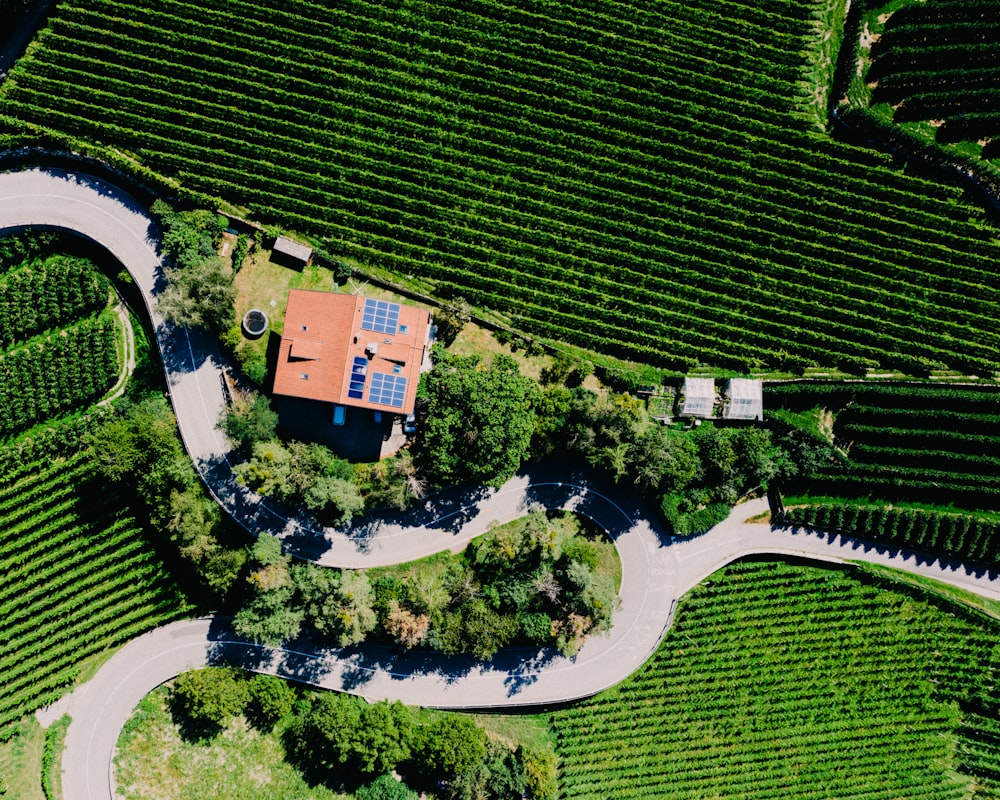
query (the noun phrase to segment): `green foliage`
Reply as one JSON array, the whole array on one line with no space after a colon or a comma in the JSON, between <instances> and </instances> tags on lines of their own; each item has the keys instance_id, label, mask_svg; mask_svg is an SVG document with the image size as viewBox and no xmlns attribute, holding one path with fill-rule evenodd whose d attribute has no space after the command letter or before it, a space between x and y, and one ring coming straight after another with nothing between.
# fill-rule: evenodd
<instances>
[{"instance_id":1,"label":"green foliage","mask_svg":"<svg viewBox=\"0 0 1000 800\"><path fill-rule=\"evenodd\" d=\"M889 799L904 796L968 797L975 782L994 792L995 778L981 778L979 755L996 759L997 746L986 730L996 730L997 623L957 606L938 608L908 589L844 571L769 562L737 562L693 590L680 607L668 635L647 664L619 686L551 715L557 742L561 796L582 800L636 800L653 797L719 797L762 798L812 796L821 781L825 796Z\"/></svg>"},{"instance_id":2,"label":"green foliage","mask_svg":"<svg viewBox=\"0 0 1000 800\"><path fill-rule=\"evenodd\" d=\"M382 701L370 705L356 697L327 692L314 699L299 731L294 746L303 754L308 754L312 764L334 769L343 765L364 775L378 775L390 771L401 761L409 757L414 736L412 711L398 702L390 703Z\"/></svg>"},{"instance_id":3,"label":"green foliage","mask_svg":"<svg viewBox=\"0 0 1000 800\"><path fill-rule=\"evenodd\" d=\"M383 774L370 783L359 788L355 793L356 800L418 800L419 796L416 792L410 789L402 782L398 780L390 774Z\"/></svg>"},{"instance_id":4,"label":"green foliage","mask_svg":"<svg viewBox=\"0 0 1000 800\"><path fill-rule=\"evenodd\" d=\"M41 764L40 778L42 790L46 800L57 800L57 795L53 783L53 771L61 757L66 735L71 719L69 715L63 715L46 729Z\"/></svg>"},{"instance_id":5,"label":"green foliage","mask_svg":"<svg viewBox=\"0 0 1000 800\"><path fill-rule=\"evenodd\" d=\"M211 668L183 673L175 679L171 695L182 714L199 729L214 729L243 712L250 699L248 683L242 673L228 668Z\"/></svg>"},{"instance_id":6,"label":"green foliage","mask_svg":"<svg viewBox=\"0 0 1000 800\"><path fill-rule=\"evenodd\" d=\"M150 209L162 228L162 248L167 266L166 274L167 286L157 297L157 307L164 317L175 324L203 327L218 334L233 325L235 294L232 270L217 255L218 238L226 227L225 218L205 211L176 212L162 200L157 200Z\"/></svg>"},{"instance_id":7,"label":"green foliage","mask_svg":"<svg viewBox=\"0 0 1000 800\"><path fill-rule=\"evenodd\" d=\"M471 718L464 716L456 716L449 718L442 718L421 729L416 756L423 772L447 781L451 781L461 774L473 768L486 757L488 739L486 734Z\"/></svg>"},{"instance_id":8,"label":"green foliage","mask_svg":"<svg viewBox=\"0 0 1000 800\"><path fill-rule=\"evenodd\" d=\"M177 432L175 419L165 398L157 393L134 403L124 400L118 403L115 418L92 432L88 439L94 470L108 483L127 493L148 509L150 520L156 528L167 532L183 557L188 560L206 586L218 596L224 596L236 579L245 559L244 551L228 549L224 523L218 504L206 494L182 445Z\"/></svg>"},{"instance_id":9,"label":"green foliage","mask_svg":"<svg viewBox=\"0 0 1000 800\"><path fill-rule=\"evenodd\" d=\"M437 359L433 369L425 375L421 384L422 396L427 404L426 418L419 444L419 458L438 484L447 484L471 481L499 486L514 474L525 457L535 425L533 402L535 391L533 382L520 374L516 362L509 356L497 355L488 367L482 367L477 357L454 357L438 351Z\"/></svg>"},{"instance_id":10,"label":"green foliage","mask_svg":"<svg viewBox=\"0 0 1000 800\"><path fill-rule=\"evenodd\" d=\"M264 731L270 731L277 722L288 715L292 710L297 698L297 694L287 681L273 676L258 674L249 679L247 686L249 701L246 711L248 717L257 728Z\"/></svg>"},{"instance_id":11,"label":"green foliage","mask_svg":"<svg viewBox=\"0 0 1000 800\"><path fill-rule=\"evenodd\" d=\"M258 442L265 442L275 439L278 422L278 416L271 406L269 398L256 392L250 395L237 398L227 410L222 421L222 428L237 447L248 448Z\"/></svg>"},{"instance_id":12,"label":"green foliage","mask_svg":"<svg viewBox=\"0 0 1000 800\"><path fill-rule=\"evenodd\" d=\"M275 438L262 441L252 441L252 459L234 467L234 473L239 481L261 495L273 497L308 508L321 523L329 525L342 525L364 510L365 504L363 495L355 482L353 469L347 461L337 458L324 446L314 443L290 442L285 444ZM252 417L269 419L269 414L262 409L246 412ZM240 432L244 430L240 421L226 422ZM263 433L265 426L259 426L258 431Z\"/></svg>"}]
</instances>

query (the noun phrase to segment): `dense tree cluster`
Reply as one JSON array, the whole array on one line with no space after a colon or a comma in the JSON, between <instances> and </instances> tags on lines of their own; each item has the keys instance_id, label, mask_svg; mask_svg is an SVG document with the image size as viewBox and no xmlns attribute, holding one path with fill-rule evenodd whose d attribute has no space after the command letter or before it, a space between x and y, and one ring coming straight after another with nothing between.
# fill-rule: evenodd
<instances>
[{"instance_id":1,"label":"dense tree cluster","mask_svg":"<svg viewBox=\"0 0 1000 800\"><path fill-rule=\"evenodd\" d=\"M226 228L226 218L207 211L175 212L165 201L159 200L151 206L151 212L160 224L162 231L162 251L166 267L165 274L167 285L158 298L158 308L165 318L174 323L204 328L219 333L230 327L234 317L235 290L232 269L217 254L219 239Z\"/></svg>"},{"instance_id":2,"label":"dense tree cluster","mask_svg":"<svg viewBox=\"0 0 1000 800\"><path fill-rule=\"evenodd\" d=\"M555 796L555 756L549 751L510 747L492 740L470 716L431 716L395 702L368 703L360 698L331 692L304 695L279 678L262 675L248 676L231 668L211 668L186 673L175 679L169 702L183 730L197 739L216 736L231 719L242 714L259 730L269 731L280 725L290 763L299 767L312 781L324 783L336 789L352 789L359 800L417 800L417 789L433 789L437 796L454 800L544 800Z\"/></svg>"},{"instance_id":3,"label":"dense tree cluster","mask_svg":"<svg viewBox=\"0 0 1000 800\"><path fill-rule=\"evenodd\" d=\"M789 457L773 440L769 430L758 427L720 427L707 423L693 430L661 425L648 416L642 400L627 394L601 394L582 388L569 389L553 385L540 394L538 418L532 449L537 456L559 454L572 461L582 462L611 476L617 483L628 484L659 505L675 534L684 535L704 531L722 519L741 495L763 485L779 474Z\"/></svg>"},{"instance_id":4,"label":"dense tree cluster","mask_svg":"<svg viewBox=\"0 0 1000 800\"><path fill-rule=\"evenodd\" d=\"M390 573L371 579L365 571L338 571L307 564L294 564L281 550L279 539L262 533L251 549L248 579L250 598L234 617L237 632L255 641L276 646L306 633L337 646L356 644L371 636L384 636L403 648L427 646L449 655L464 653L489 661L499 649L515 643L556 647L566 655L574 655L587 637L608 630L618 595L612 579L601 570L596 546L583 537L573 536L571 526L550 521L544 511L535 508L524 520L498 528L475 542L465 553L453 557L440 574L427 573L405 581Z\"/></svg>"},{"instance_id":5,"label":"dense tree cluster","mask_svg":"<svg viewBox=\"0 0 1000 800\"><path fill-rule=\"evenodd\" d=\"M421 381L420 397L425 409L422 434L418 447L418 460L438 485L473 482L499 486L514 474L527 454L535 423L534 398L537 388L532 380L520 374L517 364L510 356L498 355L487 365L475 356L454 356L435 348L434 353L435 367Z\"/></svg>"}]
</instances>

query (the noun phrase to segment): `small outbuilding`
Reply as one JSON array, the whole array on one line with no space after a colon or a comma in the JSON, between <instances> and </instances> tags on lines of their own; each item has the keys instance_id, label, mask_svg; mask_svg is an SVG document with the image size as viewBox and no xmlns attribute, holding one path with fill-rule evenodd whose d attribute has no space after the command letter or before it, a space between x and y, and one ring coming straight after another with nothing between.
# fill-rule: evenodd
<instances>
[{"instance_id":1,"label":"small outbuilding","mask_svg":"<svg viewBox=\"0 0 1000 800\"><path fill-rule=\"evenodd\" d=\"M726 401L724 405L723 417L727 419L763 421L762 381L758 380L739 378L733 378L727 381L724 393Z\"/></svg>"},{"instance_id":2,"label":"small outbuilding","mask_svg":"<svg viewBox=\"0 0 1000 800\"><path fill-rule=\"evenodd\" d=\"M272 257L278 260L293 264L299 267L308 265L312 257L313 250L306 245L294 241L288 238L279 235L275 240L272 250Z\"/></svg>"},{"instance_id":3,"label":"small outbuilding","mask_svg":"<svg viewBox=\"0 0 1000 800\"><path fill-rule=\"evenodd\" d=\"M694 378L686 377L683 386L683 402L679 416L707 418L712 417L716 399L715 382L713 378Z\"/></svg>"}]
</instances>

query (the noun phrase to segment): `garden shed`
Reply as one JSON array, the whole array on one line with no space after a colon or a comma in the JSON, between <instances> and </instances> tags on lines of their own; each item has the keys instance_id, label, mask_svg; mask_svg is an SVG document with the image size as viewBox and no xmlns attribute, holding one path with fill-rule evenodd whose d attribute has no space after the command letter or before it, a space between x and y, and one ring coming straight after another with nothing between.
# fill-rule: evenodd
<instances>
[{"instance_id":1,"label":"garden shed","mask_svg":"<svg viewBox=\"0 0 1000 800\"><path fill-rule=\"evenodd\" d=\"M275 239L272 251L273 256L277 256L282 260L294 263L298 265L307 265L312 257L312 249L305 245L282 236L275 237Z\"/></svg>"}]
</instances>

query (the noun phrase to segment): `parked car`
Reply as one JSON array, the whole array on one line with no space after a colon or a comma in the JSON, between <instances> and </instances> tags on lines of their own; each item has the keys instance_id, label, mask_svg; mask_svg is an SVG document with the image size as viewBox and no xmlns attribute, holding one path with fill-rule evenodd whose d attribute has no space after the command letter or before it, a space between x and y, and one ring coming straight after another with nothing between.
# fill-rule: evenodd
<instances>
[{"instance_id":1,"label":"parked car","mask_svg":"<svg viewBox=\"0 0 1000 800\"><path fill-rule=\"evenodd\" d=\"M404 434L409 436L416 434L416 421L415 414L411 413L406 416L402 427Z\"/></svg>"}]
</instances>

